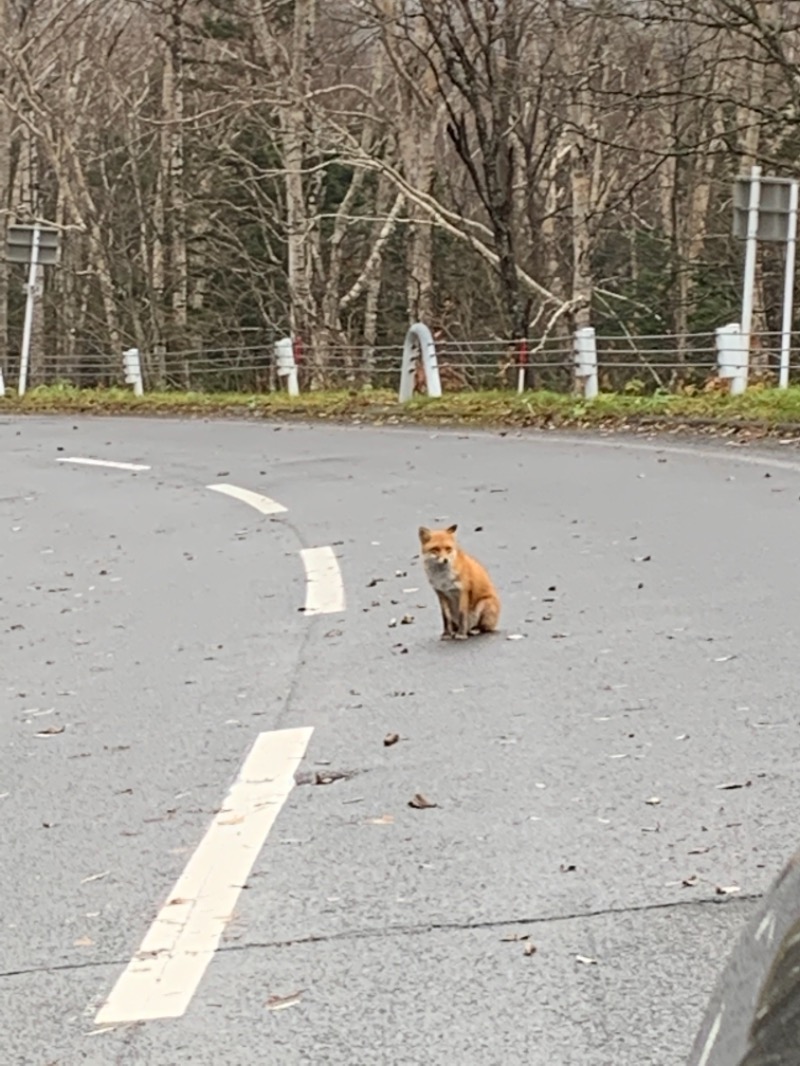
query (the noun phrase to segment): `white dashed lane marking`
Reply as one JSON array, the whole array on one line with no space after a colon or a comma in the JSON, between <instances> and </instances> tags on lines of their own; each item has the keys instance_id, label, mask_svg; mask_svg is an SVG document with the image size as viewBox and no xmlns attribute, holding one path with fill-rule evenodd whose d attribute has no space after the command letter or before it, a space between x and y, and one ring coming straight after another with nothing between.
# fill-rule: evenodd
<instances>
[{"instance_id":1,"label":"white dashed lane marking","mask_svg":"<svg viewBox=\"0 0 800 1066\"><path fill-rule=\"evenodd\" d=\"M146 935L140 947L95 1018L95 1025L104 1026L152 1019L181 1017L186 1011L234 911L237 900L267 836L295 783L294 774L306 751L314 728L309 727L259 733L224 803Z\"/></svg>"},{"instance_id":2,"label":"white dashed lane marking","mask_svg":"<svg viewBox=\"0 0 800 1066\"><path fill-rule=\"evenodd\" d=\"M315 615L345 612L345 595L342 577L338 562L332 548L328 546L302 549L300 553L306 572L306 601L304 611L306 615Z\"/></svg>"},{"instance_id":3,"label":"white dashed lane marking","mask_svg":"<svg viewBox=\"0 0 800 1066\"><path fill-rule=\"evenodd\" d=\"M149 465L124 462L81 457L58 457L56 461L63 463L74 463L78 464L102 467L135 471L144 471L152 469Z\"/></svg>"},{"instance_id":4,"label":"white dashed lane marking","mask_svg":"<svg viewBox=\"0 0 800 1066\"><path fill-rule=\"evenodd\" d=\"M285 513L288 509L276 501L264 495L230 484L220 483L206 486L210 490L218 492L239 500L249 505L265 515Z\"/></svg>"}]
</instances>

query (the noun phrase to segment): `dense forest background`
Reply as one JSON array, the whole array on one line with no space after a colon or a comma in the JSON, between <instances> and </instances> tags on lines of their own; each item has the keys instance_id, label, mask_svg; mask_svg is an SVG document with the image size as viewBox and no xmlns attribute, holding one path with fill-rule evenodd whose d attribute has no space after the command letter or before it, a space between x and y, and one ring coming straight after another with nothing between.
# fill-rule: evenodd
<instances>
[{"instance_id":1,"label":"dense forest background","mask_svg":"<svg viewBox=\"0 0 800 1066\"><path fill-rule=\"evenodd\" d=\"M743 245L731 237L731 180L757 160L770 175L800 174L800 2L785 0L0 0L0 207L4 224L38 219L61 229L60 265L40 269L42 296L32 347L31 380L99 381L119 376L121 349L139 346L152 384L269 387L272 343L287 333L300 338L308 382L380 382L382 368L398 368L397 350L410 320L427 322L457 365L485 355L495 364L527 337L532 363L567 365L572 330L588 324L644 365L652 345L678 367L707 349L713 328L739 316ZM26 270L0 260L0 365L11 379L18 365ZM754 331L779 330L783 247L765 244L760 255Z\"/></svg>"}]
</instances>

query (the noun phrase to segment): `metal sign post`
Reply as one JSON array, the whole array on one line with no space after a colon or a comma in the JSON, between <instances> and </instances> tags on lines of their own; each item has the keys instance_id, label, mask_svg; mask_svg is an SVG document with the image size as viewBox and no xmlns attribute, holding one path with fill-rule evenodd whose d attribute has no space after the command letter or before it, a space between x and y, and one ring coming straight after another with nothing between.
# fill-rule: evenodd
<instances>
[{"instance_id":1,"label":"metal sign post","mask_svg":"<svg viewBox=\"0 0 800 1066\"><path fill-rule=\"evenodd\" d=\"M40 230L36 225L33 230L29 266L28 281L26 289L26 298L19 373L18 392L19 396L23 396L26 390L30 355L30 347L32 332L34 307L36 294L37 271L39 262Z\"/></svg>"},{"instance_id":2,"label":"metal sign post","mask_svg":"<svg viewBox=\"0 0 800 1066\"><path fill-rule=\"evenodd\" d=\"M793 311L794 282L797 233L798 203L800 191L800 183L793 181L790 188L790 193L784 285L779 388L787 388L789 383L791 335Z\"/></svg>"},{"instance_id":3,"label":"metal sign post","mask_svg":"<svg viewBox=\"0 0 800 1066\"><path fill-rule=\"evenodd\" d=\"M7 258L12 262L25 263L29 264L28 281L26 287L26 300L20 361L18 392L19 396L23 396L26 390L30 359L30 351L37 283L37 274L39 265L53 265L57 260L60 233L52 227L43 227L37 223L31 226L13 225L8 227L7 244Z\"/></svg>"},{"instance_id":4,"label":"metal sign post","mask_svg":"<svg viewBox=\"0 0 800 1066\"><path fill-rule=\"evenodd\" d=\"M757 247L761 185L761 166L752 166L750 179L746 228L746 247L742 298L741 331L749 352L757 257Z\"/></svg>"},{"instance_id":5,"label":"metal sign post","mask_svg":"<svg viewBox=\"0 0 800 1066\"><path fill-rule=\"evenodd\" d=\"M742 300L741 330L745 352L749 353L754 291L757 241L763 241L787 244L785 262L779 388L788 387L795 274L799 179L762 176L760 166L754 165L749 176L740 176L735 182L733 192L733 236L747 241Z\"/></svg>"}]
</instances>

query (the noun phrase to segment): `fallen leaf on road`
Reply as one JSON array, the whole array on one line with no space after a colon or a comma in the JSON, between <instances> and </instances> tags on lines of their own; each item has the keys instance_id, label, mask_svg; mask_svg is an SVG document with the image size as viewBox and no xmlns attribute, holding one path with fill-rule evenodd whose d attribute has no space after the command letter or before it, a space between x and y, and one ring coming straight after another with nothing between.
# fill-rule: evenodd
<instances>
[{"instance_id":1,"label":"fallen leaf on road","mask_svg":"<svg viewBox=\"0 0 800 1066\"><path fill-rule=\"evenodd\" d=\"M713 660L714 662L718 662L720 663L730 661L738 657L734 654L730 654L724 656L718 657Z\"/></svg>"},{"instance_id":2,"label":"fallen leaf on road","mask_svg":"<svg viewBox=\"0 0 800 1066\"><path fill-rule=\"evenodd\" d=\"M575 864L567 864L561 863L560 868L561 872L574 872L577 868Z\"/></svg>"},{"instance_id":3,"label":"fallen leaf on road","mask_svg":"<svg viewBox=\"0 0 800 1066\"><path fill-rule=\"evenodd\" d=\"M77 939L72 944L79 947L92 946L94 942L92 939L87 936L84 936Z\"/></svg>"},{"instance_id":4,"label":"fallen leaf on road","mask_svg":"<svg viewBox=\"0 0 800 1066\"><path fill-rule=\"evenodd\" d=\"M388 733L384 738L383 742L384 746L388 747L393 745L397 743L400 739L399 734L395 733Z\"/></svg>"},{"instance_id":5,"label":"fallen leaf on road","mask_svg":"<svg viewBox=\"0 0 800 1066\"><path fill-rule=\"evenodd\" d=\"M185 898L179 897L175 897L168 900L167 904L168 906L177 905L184 905L192 901Z\"/></svg>"},{"instance_id":6,"label":"fallen leaf on road","mask_svg":"<svg viewBox=\"0 0 800 1066\"><path fill-rule=\"evenodd\" d=\"M269 997L265 1005L268 1009L274 1011L284 1009L297 1004L301 999L304 989L301 989L286 996L280 996L274 995Z\"/></svg>"},{"instance_id":7,"label":"fallen leaf on road","mask_svg":"<svg viewBox=\"0 0 800 1066\"><path fill-rule=\"evenodd\" d=\"M698 875L694 874L681 880L681 885L684 887L695 887L698 882Z\"/></svg>"},{"instance_id":8,"label":"fallen leaf on road","mask_svg":"<svg viewBox=\"0 0 800 1066\"><path fill-rule=\"evenodd\" d=\"M737 782L731 782L720 784L715 787L719 790L733 790L751 786L751 782L749 780L743 783Z\"/></svg>"},{"instance_id":9,"label":"fallen leaf on road","mask_svg":"<svg viewBox=\"0 0 800 1066\"><path fill-rule=\"evenodd\" d=\"M525 941L529 940L529 933L511 933L501 937L501 942L508 942Z\"/></svg>"},{"instance_id":10,"label":"fallen leaf on road","mask_svg":"<svg viewBox=\"0 0 800 1066\"><path fill-rule=\"evenodd\" d=\"M537 949L536 945L532 942L528 941L524 946L523 951L524 956L531 956L536 953Z\"/></svg>"},{"instance_id":11,"label":"fallen leaf on road","mask_svg":"<svg viewBox=\"0 0 800 1066\"><path fill-rule=\"evenodd\" d=\"M416 809L432 808L437 806L437 804L429 800L422 793L416 793L408 803L409 806Z\"/></svg>"},{"instance_id":12,"label":"fallen leaf on road","mask_svg":"<svg viewBox=\"0 0 800 1066\"><path fill-rule=\"evenodd\" d=\"M218 819L218 825L234 825L242 823L244 820L244 815L238 814L225 819Z\"/></svg>"},{"instance_id":13,"label":"fallen leaf on road","mask_svg":"<svg viewBox=\"0 0 800 1066\"><path fill-rule=\"evenodd\" d=\"M711 850L710 846L703 846L690 849L688 853L689 855L693 855L706 854Z\"/></svg>"},{"instance_id":14,"label":"fallen leaf on road","mask_svg":"<svg viewBox=\"0 0 800 1066\"><path fill-rule=\"evenodd\" d=\"M524 639L524 634L515 633L513 634L509 634L506 639L509 640L519 640Z\"/></svg>"},{"instance_id":15,"label":"fallen leaf on road","mask_svg":"<svg viewBox=\"0 0 800 1066\"><path fill-rule=\"evenodd\" d=\"M409 625L414 623L415 620L413 615L405 614L401 619L401 625Z\"/></svg>"},{"instance_id":16,"label":"fallen leaf on road","mask_svg":"<svg viewBox=\"0 0 800 1066\"><path fill-rule=\"evenodd\" d=\"M65 726L53 726L47 727L41 730L37 731L36 735L41 737L60 734L65 731Z\"/></svg>"},{"instance_id":17,"label":"fallen leaf on road","mask_svg":"<svg viewBox=\"0 0 800 1066\"><path fill-rule=\"evenodd\" d=\"M740 886L736 885L729 886L716 886L716 893L719 895L729 895L737 893L741 891Z\"/></svg>"},{"instance_id":18,"label":"fallen leaf on road","mask_svg":"<svg viewBox=\"0 0 800 1066\"><path fill-rule=\"evenodd\" d=\"M591 957L584 956L580 954L575 956L577 962L586 965L597 965L597 960Z\"/></svg>"},{"instance_id":19,"label":"fallen leaf on road","mask_svg":"<svg viewBox=\"0 0 800 1066\"><path fill-rule=\"evenodd\" d=\"M651 797L644 802L649 805L660 805L661 801L660 797Z\"/></svg>"},{"instance_id":20,"label":"fallen leaf on road","mask_svg":"<svg viewBox=\"0 0 800 1066\"><path fill-rule=\"evenodd\" d=\"M393 618L389 621L388 626L390 628L396 628L398 623L396 618Z\"/></svg>"},{"instance_id":21,"label":"fallen leaf on road","mask_svg":"<svg viewBox=\"0 0 800 1066\"><path fill-rule=\"evenodd\" d=\"M368 824L383 825L394 824L394 817L389 814L384 814L384 815L367 819Z\"/></svg>"}]
</instances>

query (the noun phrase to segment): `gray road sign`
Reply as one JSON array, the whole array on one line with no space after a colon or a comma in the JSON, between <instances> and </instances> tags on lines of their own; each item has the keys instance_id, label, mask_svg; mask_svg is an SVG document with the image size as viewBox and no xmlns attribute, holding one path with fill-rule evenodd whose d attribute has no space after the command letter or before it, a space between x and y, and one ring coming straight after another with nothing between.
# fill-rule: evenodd
<instances>
[{"instance_id":1,"label":"gray road sign","mask_svg":"<svg viewBox=\"0 0 800 1066\"><path fill-rule=\"evenodd\" d=\"M763 241L786 243L788 235L788 223L790 211L790 189L794 179L774 177L760 177L760 197L757 239ZM735 179L733 190L733 235L740 239L746 239L751 180L749 176L741 176Z\"/></svg>"},{"instance_id":2,"label":"gray road sign","mask_svg":"<svg viewBox=\"0 0 800 1066\"><path fill-rule=\"evenodd\" d=\"M10 225L7 232L7 258L12 262L29 264L31 260L31 255L33 243L34 226L24 225ZM54 265L57 261L60 238L58 229L39 227L39 238L38 263L45 265Z\"/></svg>"}]
</instances>

